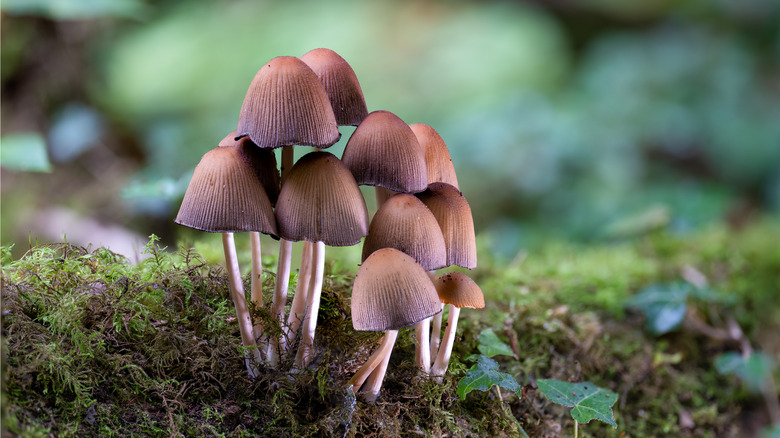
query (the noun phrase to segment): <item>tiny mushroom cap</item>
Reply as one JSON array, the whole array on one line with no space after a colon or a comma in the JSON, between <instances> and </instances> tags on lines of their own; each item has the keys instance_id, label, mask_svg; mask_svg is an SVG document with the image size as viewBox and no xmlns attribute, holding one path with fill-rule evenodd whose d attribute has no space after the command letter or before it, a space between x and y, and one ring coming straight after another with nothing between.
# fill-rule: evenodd
<instances>
[{"instance_id":1,"label":"tiny mushroom cap","mask_svg":"<svg viewBox=\"0 0 780 438\"><path fill-rule=\"evenodd\" d=\"M276 213L279 226L279 236L290 241L299 241L322 242L330 246L349 246L358 243L368 232L368 214L366 205L359 188L351 173L337 157L327 151L310 152L299 159L291 169L283 185L276 206Z\"/></svg>"},{"instance_id":2,"label":"tiny mushroom cap","mask_svg":"<svg viewBox=\"0 0 780 438\"><path fill-rule=\"evenodd\" d=\"M250 85L241 108L237 129L237 137L249 136L254 143L263 148L272 148L295 145L306 145L325 148L337 142L340 136L328 95L322 83L312 69L298 58L290 56L275 57L259 70Z\"/></svg>"},{"instance_id":3,"label":"tiny mushroom cap","mask_svg":"<svg viewBox=\"0 0 780 438\"><path fill-rule=\"evenodd\" d=\"M380 186L397 192L412 193L423 191L427 186L427 174L424 155L411 128L396 115L387 111L373 111L361 122L353 133L345 147L342 159L355 176L356 181L362 185Z\"/></svg>"},{"instance_id":4,"label":"tiny mushroom cap","mask_svg":"<svg viewBox=\"0 0 780 438\"><path fill-rule=\"evenodd\" d=\"M485 304L483 293L478 285L468 276L460 272L454 272L441 275L434 282L437 292L442 303L453 305L459 308L484 308Z\"/></svg>"},{"instance_id":5,"label":"tiny mushroom cap","mask_svg":"<svg viewBox=\"0 0 780 438\"><path fill-rule=\"evenodd\" d=\"M353 69L342 57L332 50L324 48L318 48L310 51L300 57L317 75L323 83L329 97L338 125L357 125L366 117L368 113L362 90L357 77Z\"/></svg>"},{"instance_id":6,"label":"tiny mushroom cap","mask_svg":"<svg viewBox=\"0 0 780 438\"><path fill-rule=\"evenodd\" d=\"M277 162L276 157L272 150L267 148L260 148L256 145L247 137L242 137L236 140L236 131L233 131L219 142L219 147L237 147L247 157L261 182L272 205L275 205L281 188L281 182L280 173L277 167Z\"/></svg>"},{"instance_id":7,"label":"tiny mushroom cap","mask_svg":"<svg viewBox=\"0 0 780 438\"><path fill-rule=\"evenodd\" d=\"M383 248L372 253L361 265L354 280L351 303L353 327L357 330L366 331L374 331L397 330L412 325L441 311L441 305L433 283L426 271L409 256L393 248Z\"/></svg>"},{"instance_id":8,"label":"tiny mushroom cap","mask_svg":"<svg viewBox=\"0 0 780 438\"><path fill-rule=\"evenodd\" d=\"M211 232L229 232L256 231L276 237L278 233L272 207L270 202L251 162L238 147L218 147L207 152L196 167L176 218L176 223L200 230Z\"/></svg>"},{"instance_id":9,"label":"tiny mushroom cap","mask_svg":"<svg viewBox=\"0 0 780 438\"><path fill-rule=\"evenodd\" d=\"M422 149L423 149L427 168L428 184L436 182L443 182L451 185L456 188L459 188L454 166L451 157L444 141L441 137L431 126L421 123L416 123L409 126L415 134Z\"/></svg>"},{"instance_id":10,"label":"tiny mushroom cap","mask_svg":"<svg viewBox=\"0 0 780 438\"><path fill-rule=\"evenodd\" d=\"M364 260L372 253L381 248L390 247L398 249L416 260L424 270L430 271L446 267L446 247L441 229L432 212L415 196L408 194L398 194L389 198L378 210L370 223L369 232L363 244L362 260Z\"/></svg>"},{"instance_id":11,"label":"tiny mushroom cap","mask_svg":"<svg viewBox=\"0 0 780 438\"><path fill-rule=\"evenodd\" d=\"M451 185L444 183L433 183L423 192L416 195L432 212L440 226L447 246L447 266L455 265L474 270L477 264L477 255L474 225L470 206L460 191Z\"/></svg>"}]
</instances>

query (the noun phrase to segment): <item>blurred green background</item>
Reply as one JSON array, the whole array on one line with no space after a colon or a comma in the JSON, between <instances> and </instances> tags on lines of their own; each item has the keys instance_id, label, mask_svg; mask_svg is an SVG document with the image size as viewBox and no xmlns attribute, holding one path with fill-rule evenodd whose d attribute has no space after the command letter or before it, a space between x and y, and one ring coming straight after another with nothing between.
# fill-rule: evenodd
<instances>
[{"instance_id":1,"label":"blurred green background","mask_svg":"<svg viewBox=\"0 0 780 438\"><path fill-rule=\"evenodd\" d=\"M682 233L722 220L738 228L755 216L780 212L780 2L773 0L697 0L681 2L667 0L499 1L283 1L3 0L2 11L2 244L15 243L14 254L22 254L34 240L103 244L130 256L152 232L169 244L197 237L172 222L190 175L199 158L235 127L243 97L256 71L275 55L301 55L316 47L331 47L351 64L361 82L369 110L390 110L409 123L431 124L448 143L463 191L472 206L478 234L490 236L495 253L510 257L547 239L596 240L625 238L663 227ZM339 156L353 128L341 128L343 140L329 150Z\"/></svg>"}]
</instances>

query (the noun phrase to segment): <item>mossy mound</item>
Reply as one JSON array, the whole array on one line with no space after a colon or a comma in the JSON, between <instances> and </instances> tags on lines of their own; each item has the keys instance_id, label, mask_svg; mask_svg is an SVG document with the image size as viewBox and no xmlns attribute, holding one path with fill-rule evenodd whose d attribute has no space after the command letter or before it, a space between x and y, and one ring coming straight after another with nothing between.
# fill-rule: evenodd
<instances>
[{"instance_id":1,"label":"mossy mound","mask_svg":"<svg viewBox=\"0 0 780 438\"><path fill-rule=\"evenodd\" d=\"M718 375L712 363L716 355L739 348L730 340L717 339L688 326L656 338L643 332L643 317L624 308L628 298L649 283L679 280L683 267L694 267L708 278L712 289L733 298L727 302L691 303L688 310L711 327L730 317L743 329L752 345L780 362L780 309L775 296L780 287L780 252L773 237L780 235L780 221L759 222L739 232L718 226L684 238L661 232L630 241L587 247L556 243L507 263L491 259L488 251L481 251L480 269L470 273L486 294L487 309L463 312L449 372L442 385L418 376L413 366L414 340L412 330L402 330L377 404L358 401L344 385L375 347L381 334L357 332L351 328L349 305L351 276L331 271L324 286L317 340L320 354L309 369L291 374L289 361L277 369L263 369L258 379L248 379L226 278L221 268L207 264L193 250L163 251L153 239L146 250L153 256L136 265L103 248L92 250L63 243L33 247L19 260L10 260L8 248L3 248L2 312L3 365L2 428L10 436L517 436L571 436L572 420L565 409L551 403L534 388L537 377L573 381L590 380L620 395L614 408L618 429L596 422L579 427L584 436L749 436L769 421L761 396L749 393L734 377ZM497 356L502 371L513 375L524 388L522 399L509 392L470 392L464 401L457 396L457 384L472 363L465 358L477 352L478 334L489 327L516 350L517 357ZM268 322L268 308L252 309L254 317L271 333L280 330ZM275 276L267 272L264 286L269 304Z\"/></svg>"}]
</instances>

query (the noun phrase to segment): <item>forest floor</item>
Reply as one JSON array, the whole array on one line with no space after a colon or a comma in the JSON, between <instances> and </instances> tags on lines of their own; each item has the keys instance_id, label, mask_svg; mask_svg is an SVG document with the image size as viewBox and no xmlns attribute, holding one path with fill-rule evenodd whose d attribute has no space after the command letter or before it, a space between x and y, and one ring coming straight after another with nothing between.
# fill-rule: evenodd
<instances>
[{"instance_id":1,"label":"forest floor","mask_svg":"<svg viewBox=\"0 0 780 438\"><path fill-rule=\"evenodd\" d=\"M57 437L112 436L341 436L575 436L575 425L568 408L549 401L536 385L539 378L591 383L614 392L619 397L612 407L617 428L598 421L578 425L579 436L618 437L690 436L705 437L777 437L776 386L780 356L780 220L767 218L738 229L719 224L683 236L660 230L628 240L588 245L554 242L505 262L494 258L481 239L479 268L469 273L485 293L486 309L463 309L450 368L442 384L418 375L413 364L415 336L412 329L401 330L379 399L373 404L357 400L345 384L377 345L382 333L353 331L350 316L350 289L355 270L328 264L317 333L317 356L310 368L292 373L289 359L276 369L263 368L256 379L248 378L224 270L186 247L165 251L152 240L146 249L150 257L136 265L103 248L87 249L64 243L35 246L17 261L6 246L2 255L2 436ZM461 398L457 388L480 352L480 335L491 329L512 352L493 356L501 372L512 376L523 389L515 392L504 389L473 390ZM254 318L270 333L279 332L268 319L276 261L269 258L264 276L265 307L252 309ZM723 367L725 358L745 358L744 366Z\"/></svg>"}]
</instances>

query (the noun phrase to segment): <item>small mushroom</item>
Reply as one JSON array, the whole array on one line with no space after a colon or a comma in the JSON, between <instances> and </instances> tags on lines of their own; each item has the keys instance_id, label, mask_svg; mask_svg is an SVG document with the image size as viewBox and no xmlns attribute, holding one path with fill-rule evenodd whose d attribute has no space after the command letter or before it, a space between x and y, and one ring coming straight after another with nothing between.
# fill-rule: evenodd
<instances>
[{"instance_id":1,"label":"small mushroom","mask_svg":"<svg viewBox=\"0 0 780 438\"><path fill-rule=\"evenodd\" d=\"M357 125L366 117L368 113L362 90L357 77L351 66L339 55L335 51L324 48L316 48L299 57L317 74L323 84L330 100L338 125Z\"/></svg>"}]
</instances>

